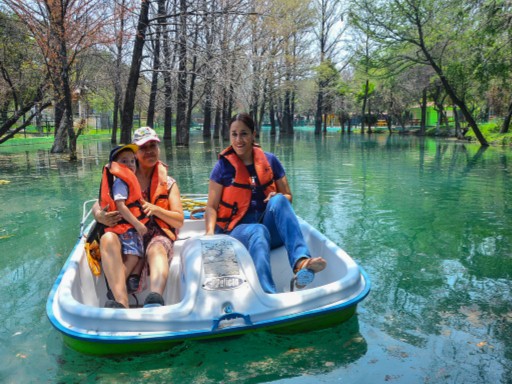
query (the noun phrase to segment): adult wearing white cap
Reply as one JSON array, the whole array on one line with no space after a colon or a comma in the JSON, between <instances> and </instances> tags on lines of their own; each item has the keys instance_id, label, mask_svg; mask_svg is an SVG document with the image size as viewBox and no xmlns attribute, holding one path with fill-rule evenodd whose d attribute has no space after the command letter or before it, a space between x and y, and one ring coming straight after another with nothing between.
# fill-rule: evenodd
<instances>
[{"instance_id":1,"label":"adult wearing white cap","mask_svg":"<svg viewBox=\"0 0 512 384\"><path fill-rule=\"evenodd\" d=\"M136 175L142 191L142 205L144 213L149 217L149 221L146 225L148 232L144 237L144 243L147 261L145 271L149 270L149 283L150 291L144 303L144 307L165 305L163 295L168 277L170 261L173 253L173 243L176 237L175 230L183 226L184 218L179 189L176 181L167 174L167 166L160 161L159 139L155 131L149 127L142 127L135 131L133 141L139 148L136 154L138 163ZM132 271L128 271L125 266L118 237L108 232L101 237L100 248L103 270L114 298L106 302L105 307L122 308L128 308L127 280ZM97 202L93 208L93 215L97 221L107 226L116 225L121 219L119 212L108 212L103 210ZM147 274L143 272L143 280Z\"/></svg>"}]
</instances>

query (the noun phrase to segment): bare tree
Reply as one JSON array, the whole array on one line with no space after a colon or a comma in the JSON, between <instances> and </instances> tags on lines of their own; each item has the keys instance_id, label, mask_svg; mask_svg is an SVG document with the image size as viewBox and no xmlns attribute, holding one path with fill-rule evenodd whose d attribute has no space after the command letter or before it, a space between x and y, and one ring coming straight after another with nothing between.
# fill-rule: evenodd
<instances>
[{"instance_id":1,"label":"bare tree","mask_svg":"<svg viewBox=\"0 0 512 384\"><path fill-rule=\"evenodd\" d=\"M343 15L345 11L341 0L316 0L317 26L314 30L315 36L318 44L319 60L318 64L322 64L326 60L330 60L336 62L337 55L340 48L340 44L345 28L343 21ZM315 134L320 134L322 125L323 105L326 83L325 85L319 78L318 85L317 104L315 118Z\"/></svg>"},{"instance_id":2,"label":"bare tree","mask_svg":"<svg viewBox=\"0 0 512 384\"><path fill-rule=\"evenodd\" d=\"M131 142L131 132L133 124L133 116L135 108L135 100L139 79L143 56L143 52L145 41L145 37L149 21L149 6L150 0L141 0L140 10L135 39L129 76L123 106L121 124L121 143L127 143Z\"/></svg>"},{"instance_id":3,"label":"bare tree","mask_svg":"<svg viewBox=\"0 0 512 384\"><path fill-rule=\"evenodd\" d=\"M110 15L105 11L104 2L100 0L42 0L31 2L20 0L4 0L5 4L22 20L24 21L42 52L48 74L53 86L55 102L56 127L55 138L51 151L55 153L70 152L70 159L76 159L76 142L78 135L73 128L72 93L71 75L73 63L80 52L96 44L103 36L101 34L103 26L109 21Z\"/></svg>"}]
</instances>

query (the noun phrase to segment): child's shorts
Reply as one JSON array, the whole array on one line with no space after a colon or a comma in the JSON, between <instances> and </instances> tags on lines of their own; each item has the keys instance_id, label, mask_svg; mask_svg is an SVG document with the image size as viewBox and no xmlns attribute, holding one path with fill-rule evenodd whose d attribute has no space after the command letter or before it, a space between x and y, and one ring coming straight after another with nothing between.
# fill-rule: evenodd
<instances>
[{"instance_id":1,"label":"child's shorts","mask_svg":"<svg viewBox=\"0 0 512 384\"><path fill-rule=\"evenodd\" d=\"M120 234L119 237L122 247L122 255L135 255L139 257L143 257L144 253L143 243L142 238L139 234L135 229L130 229L123 234Z\"/></svg>"}]
</instances>

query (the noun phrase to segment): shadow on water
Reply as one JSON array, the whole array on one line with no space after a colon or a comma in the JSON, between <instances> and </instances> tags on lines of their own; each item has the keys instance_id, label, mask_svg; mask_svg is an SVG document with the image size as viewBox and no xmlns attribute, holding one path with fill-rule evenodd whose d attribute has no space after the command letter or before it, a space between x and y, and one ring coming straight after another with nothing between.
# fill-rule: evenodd
<instances>
[{"instance_id":1,"label":"shadow on water","mask_svg":"<svg viewBox=\"0 0 512 384\"><path fill-rule=\"evenodd\" d=\"M324 374L352 363L364 356L367 350L367 343L360 333L357 314L344 323L325 330L293 335L277 335L264 332L247 334L238 338L203 342L186 342L167 351L155 354L120 357L95 357L82 355L65 347L60 338L54 338L53 333L48 343L48 353L56 359L59 367L56 376L52 378L57 382L123 382L125 373L130 377L130 382L159 383L163 382L216 383L220 382L229 383L259 383L288 378Z\"/></svg>"}]
</instances>

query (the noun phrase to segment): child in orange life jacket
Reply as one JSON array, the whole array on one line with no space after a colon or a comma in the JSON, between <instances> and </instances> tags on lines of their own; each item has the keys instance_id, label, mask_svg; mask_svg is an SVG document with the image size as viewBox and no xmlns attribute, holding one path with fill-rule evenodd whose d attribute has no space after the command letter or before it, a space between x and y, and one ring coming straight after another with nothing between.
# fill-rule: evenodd
<instances>
[{"instance_id":1,"label":"child in orange life jacket","mask_svg":"<svg viewBox=\"0 0 512 384\"><path fill-rule=\"evenodd\" d=\"M115 177L112 187L112 197L115 202L116 208L122 216L125 222L124 227L120 230L114 230L119 236L123 255L126 259L125 265L127 270L130 275L127 280L127 289L129 293L137 291L139 284L139 279L140 273L144 264L143 260L144 254L143 237L148 231L146 227L134 214L126 204L130 197L130 193L135 193L134 189L141 189L135 176L136 168L136 160L135 153L138 149L138 145L133 144L119 146L113 149L110 154L110 165L112 169L112 162L124 165L126 169L120 168L124 176ZM132 180L131 190L129 185L125 180ZM124 233L120 233L126 228L128 228Z\"/></svg>"}]
</instances>

